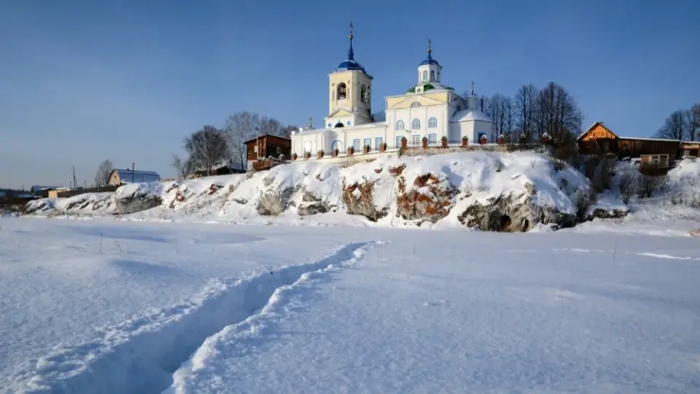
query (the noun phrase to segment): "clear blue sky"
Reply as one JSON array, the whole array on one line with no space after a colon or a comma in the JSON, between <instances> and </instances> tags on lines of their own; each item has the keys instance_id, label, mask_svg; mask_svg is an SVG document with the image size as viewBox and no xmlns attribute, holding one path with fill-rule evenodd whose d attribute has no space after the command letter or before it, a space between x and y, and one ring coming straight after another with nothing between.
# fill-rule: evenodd
<instances>
[{"instance_id":1,"label":"clear blue sky","mask_svg":"<svg viewBox=\"0 0 700 394\"><path fill-rule=\"evenodd\" d=\"M374 77L373 111L382 110L383 96L402 93L416 82L416 68L425 55L427 38L433 39L433 55L443 66L443 82L463 92L474 79L479 94L513 94L524 82L541 86L552 80L564 86L576 99L586 115L586 124L600 119L621 135L648 136L655 132L670 112L700 101L700 40L700 2L691 0L529 1L525 0L453 1L436 2L396 0L339 2L295 1L40 1L0 0L0 186L9 187L69 183L73 164L79 180L91 182L99 162L108 157L120 169L135 162L137 168L159 171L165 177L175 173L167 166L172 153L180 152L183 138L205 124L222 125L226 115L247 109L288 123L306 125L311 115L317 126L327 112L327 75L347 56L347 23L354 21L356 57Z\"/></svg>"}]
</instances>

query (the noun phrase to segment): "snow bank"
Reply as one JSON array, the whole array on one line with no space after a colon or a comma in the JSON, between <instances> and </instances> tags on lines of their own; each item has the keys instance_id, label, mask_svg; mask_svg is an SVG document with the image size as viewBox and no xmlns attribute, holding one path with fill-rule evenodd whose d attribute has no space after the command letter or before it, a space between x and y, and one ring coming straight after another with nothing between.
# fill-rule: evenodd
<instances>
[{"instance_id":1,"label":"snow bank","mask_svg":"<svg viewBox=\"0 0 700 394\"><path fill-rule=\"evenodd\" d=\"M311 160L275 167L269 171L247 174L201 178L192 180L127 185L118 189L114 196L115 212L129 219L193 219L235 221L259 220L297 222L310 215L335 212L364 216L376 225L393 226L437 225L474 227L484 230L511 231L527 231L539 223L572 226L581 214L576 200L581 193L590 190L589 181L571 166L557 171L551 158L534 152L499 153L474 151L425 156L403 156L387 155L372 161L348 165ZM70 213L54 204L51 208Z\"/></svg>"},{"instance_id":2,"label":"snow bank","mask_svg":"<svg viewBox=\"0 0 700 394\"><path fill-rule=\"evenodd\" d=\"M59 214L67 214L80 216L101 215L106 215L113 214L115 210L113 193L86 193L66 198L47 198L30 201L25 208L25 213L40 216L53 216Z\"/></svg>"}]
</instances>

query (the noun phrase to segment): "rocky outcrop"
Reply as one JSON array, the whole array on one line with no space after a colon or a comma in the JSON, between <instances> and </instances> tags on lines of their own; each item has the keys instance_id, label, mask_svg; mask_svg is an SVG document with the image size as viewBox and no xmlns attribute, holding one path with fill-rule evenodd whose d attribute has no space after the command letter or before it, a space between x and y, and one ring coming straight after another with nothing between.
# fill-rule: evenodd
<instances>
[{"instance_id":1,"label":"rocky outcrop","mask_svg":"<svg viewBox=\"0 0 700 394\"><path fill-rule=\"evenodd\" d=\"M365 180L363 183L354 183L347 185L343 181L342 190L342 199L349 214L357 215L361 215L374 222L387 215L387 208L378 209L375 205L373 199L373 191L376 181Z\"/></svg>"},{"instance_id":2,"label":"rocky outcrop","mask_svg":"<svg viewBox=\"0 0 700 394\"><path fill-rule=\"evenodd\" d=\"M629 211L626 209L612 209L594 208L589 212L588 220L592 220L596 218L603 219L617 219L626 217Z\"/></svg>"},{"instance_id":3,"label":"rocky outcrop","mask_svg":"<svg viewBox=\"0 0 700 394\"><path fill-rule=\"evenodd\" d=\"M486 204L476 203L469 206L459 217L460 222L471 228L476 228L483 231L516 232L530 231L537 223L548 224L554 224L558 228L573 227L577 222L577 215L558 212L555 208L537 206L531 203L529 194L512 195L503 195L490 199Z\"/></svg>"},{"instance_id":4,"label":"rocky outcrop","mask_svg":"<svg viewBox=\"0 0 700 394\"><path fill-rule=\"evenodd\" d=\"M260 215L269 216L276 216L285 211L289 203L290 198L294 192L294 188L287 188L280 192L271 190L264 193L261 197L259 201L257 210Z\"/></svg>"},{"instance_id":5,"label":"rocky outcrop","mask_svg":"<svg viewBox=\"0 0 700 394\"><path fill-rule=\"evenodd\" d=\"M129 194L120 194L119 189L115 195L116 214L124 215L138 212L153 208L160 205L162 201L161 197L143 190L138 189L134 192Z\"/></svg>"},{"instance_id":6,"label":"rocky outcrop","mask_svg":"<svg viewBox=\"0 0 700 394\"><path fill-rule=\"evenodd\" d=\"M450 185L447 178L429 173L416 177L409 186L404 176L399 176L398 181L398 185L399 193L397 197L397 214L403 218L408 220L427 221L434 223L448 215L454 203L454 198L458 191L454 186Z\"/></svg>"},{"instance_id":7,"label":"rocky outcrop","mask_svg":"<svg viewBox=\"0 0 700 394\"><path fill-rule=\"evenodd\" d=\"M300 216L314 215L320 213L325 213L331 210L332 207L327 205L319 198L307 191L305 191L302 197L302 201L297 208L297 211Z\"/></svg>"}]
</instances>

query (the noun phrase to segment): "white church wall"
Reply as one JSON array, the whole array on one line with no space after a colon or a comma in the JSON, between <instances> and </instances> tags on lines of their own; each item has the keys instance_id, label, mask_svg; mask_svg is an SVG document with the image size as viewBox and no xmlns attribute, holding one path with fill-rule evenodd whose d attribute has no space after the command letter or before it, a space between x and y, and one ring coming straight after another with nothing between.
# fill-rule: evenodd
<instances>
[{"instance_id":1,"label":"white church wall","mask_svg":"<svg viewBox=\"0 0 700 394\"><path fill-rule=\"evenodd\" d=\"M292 154L296 153L298 157L303 157L304 153L307 151L314 155L319 150L324 148L324 135L322 131L317 132L302 132L291 136L292 142Z\"/></svg>"},{"instance_id":2,"label":"white church wall","mask_svg":"<svg viewBox=\"0 0 700 394\"><path fill-rule=\"evenodd\" d=\"M488 137L491 143L491 136L493 125L491 122L479 121L473 121L473 139L470 138L470 140L475 141L479 138L479 134L482 133Z\"/></svg>"},{"instance_id":3,"label":"white church wall","mask_svg":"<svg viewBox=\"0 0 700 394\"><path fill-rule=\"evenodd\" d=\"M344 144L345 152L350 146L354 146L356 151L361 151L366 144L370 146L372 150L379 150L379 143L386 143L391 146L390 142L387 142L387 127L383 124L380 126L369 127L365 126L356 128L349 128L345 129L346 135Z\"/></svg>"}]
</instances>

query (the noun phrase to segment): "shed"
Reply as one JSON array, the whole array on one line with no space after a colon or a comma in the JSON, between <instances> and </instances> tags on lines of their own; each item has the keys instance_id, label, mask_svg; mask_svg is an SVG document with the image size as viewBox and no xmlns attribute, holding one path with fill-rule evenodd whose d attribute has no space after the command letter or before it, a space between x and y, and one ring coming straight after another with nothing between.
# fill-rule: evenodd
<instances>
[{"instance_id":1,"label":"shed","mask_svg":"<svg viewBox=\"0 0 700 394\"><path fill-rule=\"evenodd\" d=\"M625 137L620 137L612 131L601 122L596 122L591 126L577 139L579 153L592 155L597 154L603 154L615 156L619 158L629 157L636 158L646 155L658 155L662 154L667 155L673 160L678 156L681 142L680 140L653 138Z\"/></svg>"},{"instance_id":2,"label":"shed","mask_svg":"<svg viewBox=\"0 0 700 394\"><path fill-rule=\"evenodd\" d=\"M153 171L146 171L126 169L114 169L110 174L108 184L113 186L131 183L140 183L159 182L161 178L159 174Z\"/></svg>"}]
</instances>

